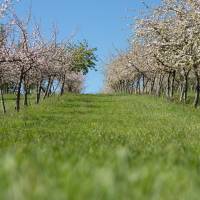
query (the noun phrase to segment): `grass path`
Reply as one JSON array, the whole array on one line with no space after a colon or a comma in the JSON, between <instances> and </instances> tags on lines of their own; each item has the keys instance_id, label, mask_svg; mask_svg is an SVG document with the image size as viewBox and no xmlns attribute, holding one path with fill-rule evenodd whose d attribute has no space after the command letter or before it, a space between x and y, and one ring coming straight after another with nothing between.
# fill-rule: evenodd
<instances>
[{"instance_id":1,"label":"grass path","mask_svg":"<svg viewBox=\"0 0 200 200\"><path fill-rule=\"evenodd\" d=\"M25 200L39 199L46 200L67 200L127 200L131 199L140 200L198 200L200 195L200 110L195 110L188 106L178 105L151 97L137 96L71 95L60 98L53 98L38 106L34 106L22 111L19 115L11 114L5 117L0 116L0 199Z\"/></svg>"}]
</instances>

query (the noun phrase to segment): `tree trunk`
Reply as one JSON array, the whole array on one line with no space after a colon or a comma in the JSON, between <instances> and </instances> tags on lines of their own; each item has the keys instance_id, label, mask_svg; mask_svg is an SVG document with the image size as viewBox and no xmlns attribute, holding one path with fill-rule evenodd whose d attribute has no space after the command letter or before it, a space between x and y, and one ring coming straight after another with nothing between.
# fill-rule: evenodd
<instances>
[{"instance_id":1,"label":"tree trunk","mask_svg":"<svg viewBox=\"0 0 200 200\"><path fill-rule=\"evenodd\" d=\"M167 98L171 97L170 96L170 84L171 72L168 73L167 83L166 94Z\"/></svg>"},{"instance_id":2,"label":"tree trunk","mask_svg":"<svg viewBox=\"0 0 200 200\"><path fill-rule=\"evenodd\" d=\"M172 73L171 87L170 90L171 88L170 93L170 98L173 98L174 94L175 82L176 72L175 69Z\"/></svg>"},{"instance_id":3,"label":"tree trunk","mask_svg":"<svg viewBox=\"0 0 200 200\"><path fill-rule=\"evenodd\" d=\"M38 82L37 83L37 89L36 100L36 104L39 104L41 95L42 88L42 84L43 80L42 79Z\"/></svg>"},{"instance_id":4,"label":"tree trunk","mask_svg":"<svg viewBox=\"0 0 200 200\"><path fill-rule=\"evenodd\" d=\"M144 93L148 93L148 87L149 79L147 79L145 84L144 87Z\"/></svg>"},{"instance_id":5,"label":"tree trunk","mask_svg":"<svg viewBox=\"0 0 200 200\"><path fill-rule=\"evenodd\" d=\"M65 90L65 77L64 75L62 82L61 90L60 91L60 95L62 96L64 94Z\"/></svg>"},{"instance_id":6,"label":"tree trunk","mask_svg":"<svg viewBox=\"0 0 200 200\"><path fill-rule=\"evenodd\" d=\"M140 78L138 78L136 84L136 94L140 94Z\"/></svg>"},{"instance_id":7,"label":"tree trunk","mask_svg":"<svg viewBox=\"0 0 200 200\"><path fill-rule=\"evenodd\" d=\"M200 78L197 70L195 70L196 85L196 89L195 87L196 93L194 103L194 107L197 108L199 103L200 89Z\"/></svg>"},{"instance_id":8,"label":"tree trunk","mask_svg":"<svg viewBox=\"0 0 200 200\"><path fill-rule=\"evenodd\" d=\"M72 87L71 84L69 85L69 93L72 93ZM123 89L123 93L124 93L124 89ZM123 87L124 88L124 87Z\"/></svg>"},{"instance_id":9,"label":"tree trunk","mask_svg":"<svg viewBox=\"0 0 200 200\"><path fill-rule=\"evenodd\" d=\"M145 77L143 73L142 75L142 92L144 95L145 91Z\"/></svg>"},{"instance_id":10,"label":"tree trunk","mask_svg":"<svg viewBox=\"0 0 200 200\"><path fill-rule=\"evenodd\" d=\"M184 83L181 83L180 86L180 102L183 102L184 100L184 95L185 97L184 90Z\"/></svg>"},{"instance_id":11,"label":"tree trunk","mask_svg":"<svg viewBox=\"0 0 200 200\"><path fill-rule=\"evenodd\" d=\"M23 78L24 72L23 74L23 70L22 68L19 81L17 89L17 93L16 104L16 111L19 112L20 110L20 105L21 91L22 84Z\"/></svg>"},{"instance_id":12,"label":"tree trunk","mask_svg":"<svg viewBox=\"0 0 200 200\"><path fill-rule=\"evenodd\" d=\"M51 77L49 77L46 90L45 89L45 93L43 98L44 100L47 96L49 91L49 88L51 84Z\"/></svg>"},{"instance_id":13,"label":"tree trunk","mask_svg":"<svg viewBox=\"0 0 200 200\"><path fill-rule=\"evenodd\" d=\"M153 80L151 82L150 94L153 94L154 88L156 78L156 74L153 78Z\"/></svg>"},{"instance_id":14,"label":"tree trunk","mask_svg":"<svg viewBox=\"0 0 200 200\"><path fill-rule=\"evenodd\" d=\"M26 85L24 85L24 106L28 106L28 89Z\"/></svg>"},{"instance_id":15,"label":"tree trunk","mask_svg":"<svg viewBox=\"0 0 200 200\"><path fill-rule=\"evenodd\" d=\"M186 103L188 95L188 80L189 74L191 70L186 71L184 68L184 80L182 84L181 85L181 90L180 101Z\"/></svg>"},{"instance_id":16,"label":"tree trunk","mask_svg":"<svg viewBox=\"0 0 200 200\"><path fill-rule=\"evenodd\" d=\"M50 83L50 84L47 96L49 97L52 93L52 87L54 82L54 78L53 78Z\"/></svg>"},{"instance_id":17,"label":"tree trunk","mask_svg":"<svg viewBox=\"0 0 200 200\"><path fill-rule=\"evenodd\" d=\"M161 97L159 96L161 96L162 84L164 79L164 75L160 74L158 86L157 91L157 96Z\"/></svg>"},{"instance_id":18,"label":"tree trunk","mask_svg":"<svg viewBox=\"0 0 200 200\"><path fill-rule=\"evenodd\" d=\"M1 98L3 111L4 115L6 112L5 101L3 92L2 85L0 88Z\"/></svg>"},{"instance_id":19,"label":"tree trunk","mask_svg":"<svg viewBox=\"0 0 200 200\"><path fill-rule=\"evenodd\" d=\"M25 77L24 80L24 106L28 106L28 88L29 90L28 86L28 82L27 84Z\"/></svg>"}]
</instances>

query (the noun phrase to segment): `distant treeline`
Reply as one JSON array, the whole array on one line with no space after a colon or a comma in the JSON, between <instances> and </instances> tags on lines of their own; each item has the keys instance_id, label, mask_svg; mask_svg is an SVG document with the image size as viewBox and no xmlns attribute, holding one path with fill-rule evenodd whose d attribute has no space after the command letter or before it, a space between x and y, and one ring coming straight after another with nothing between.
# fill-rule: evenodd
<instances>
[{"instance_id":1,"label":"distant treeline","mask_svg":"<svg viewBox=\"0 0 200 200\"><path fill-rule=\"evenodd\" d=\"M133 37L130 40L130 47L128 51L120 53L116 57L112 58L110 62L107 66L106 81L106 88L108 92L127 93L152 94L157 96L164 95L169 99L173 99L175 94L179 94L181 102L187 102L188 98L188 90L195 94L194 102L194 106L198 108L200 95L200 13L200 1L196 0L163 0L160 5L153 9L150 9L150 7L146 6L147 10L146 14L136 21Z\"/></svg>"},{"instance_id":2,"label":"distant treeline","mask_svg":"<svg viewBox=\"0 0 200 200\"><path fill-rule=\"evenodd\" d=\"M35 101L38 105L41 99L44 99L59 91L62 96L66 92L73 92L77 93L81 92L83 85L84 77L90 69L94 69L96 60L95 48L90 48L86 41L78 42L73 41L73 38L69 38L62 41L58 40L58 33L57 28L53 28L50 40L44 37L38 24L31 21L31 16L28 16L27 19L22 20L13 12L14 8L8 9L12 6L13 7L12 1L6 1L0 5L0 11L3 22L0 27L0 90L2 105L4 113L6 112L5 94L16 94L16 104L15 109L19 112L21 103L20 102L22 94L24 97L24 105L28 107L28 96L31 94L35 94Z\"/></svg>"}]
</instances>

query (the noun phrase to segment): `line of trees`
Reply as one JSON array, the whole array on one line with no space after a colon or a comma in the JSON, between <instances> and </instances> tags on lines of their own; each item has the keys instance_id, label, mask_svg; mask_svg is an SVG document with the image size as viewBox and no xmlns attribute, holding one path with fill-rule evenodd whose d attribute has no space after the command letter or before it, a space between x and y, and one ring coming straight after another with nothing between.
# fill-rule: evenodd
<instances>
[{"instance_id":1,"label":"line of trees","mask_svg":"<svg viewBox=\"0 0 200 200\"><path fill-rule=\"evenodd\" d=\"M127 52L123 52L113 58L107 66L106 79L107 90L111 92L136 93L143 94L164 95L169 99L173 99L175 95L179 94L180 98L180 101L186 103L188 100L188 92L195 94L194 101L194 107L198 107L200 99L200 0L163 0L159 6L153 9L148 10L148 13L141 18L137 20L134 30L134 36L131 38L130 47Z\"/></svg>"},{"instance_id":2,"label":"line of trees","mask_svg":"<svg viewBox=\"0 0 200 200\"><path fill-rule=\"evenodd\" d=\"M12 1L5 0L5 2L0 5L0 11L2 22L0 26L0 92L3 112L6 113L6 109L5 94L16 94L16 105L15 107L16 111L20 111L21 101L21 97L23 94L24 103L23 101L24 106L28 106L28 99L29 95L34 93L36 97L35 101L37 104L42 100L58 92L59 90L61 96L66 92L80 92L82 89L84 79L84 75L88 73L89 70L95 68L96 56L95 54L96 48L90 48L86 41L80 42L75 42L71 39L60 41L58 39L58 32L56 28L53 29L50 39L46 39L42 34L40 26L35 23L33 24L31 20L31 16L28 16L26 20L21 20L13 11L13 9L9 9L12 5Z\"/></svg>"}]
</instances>

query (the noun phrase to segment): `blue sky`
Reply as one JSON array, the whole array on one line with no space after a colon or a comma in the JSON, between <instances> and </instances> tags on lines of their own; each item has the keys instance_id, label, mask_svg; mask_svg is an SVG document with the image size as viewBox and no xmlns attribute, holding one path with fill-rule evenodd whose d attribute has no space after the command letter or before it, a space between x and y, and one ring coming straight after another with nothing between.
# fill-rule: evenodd
<instances>
[{"instance_id":1,"label":"blue sky","mask_svg":"<svg viewBox=\"0 0 200 200\"><path fill-rule=\"evenodd\" d=\"M57 23L59 27L60 38L64 38L69 37L71 34L76 33L75 39L78 40L86 39L92 47L97 47L98 49L97 53L99 61L97 64L97 72L92 71L87 75L85 85L85 93L99 93L103 87L103 82L104 78L103 71L105 64L108 60L109 56L116 52L116 49L124 49L128 47L128 39L131 33L131 27L130 25L133 21L133 17L138 15L139 11L141 9L142 5L139 0L31 0L33 1L26 0L22 0L17 7L19 13L24 15L30 6L30 2L32 6L32 15L37 21L41 21L44 33L48 36L51 31L52 24ZM160 0L148 0L145 2L155 4Z\"/></svg>"}]
</instances>

